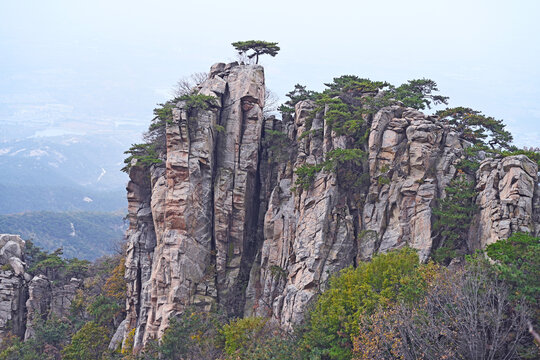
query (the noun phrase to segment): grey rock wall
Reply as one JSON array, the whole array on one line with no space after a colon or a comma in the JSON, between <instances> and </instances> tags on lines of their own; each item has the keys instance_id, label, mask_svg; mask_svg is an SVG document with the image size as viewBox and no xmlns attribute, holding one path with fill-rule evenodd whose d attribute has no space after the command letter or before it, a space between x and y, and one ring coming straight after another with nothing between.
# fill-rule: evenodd
<instances>
[{"instance_id":1,"label":"grey rock wall","mask_svg":"<svg viewBox=\"0 0 540 360\"><path fill-rule=\"evenodd\" d=\"M288 330L303 320L306 307L325 287L330 276L343 268L371 258L374 254L406 246L417 249L421 260L427 260L435 243L432 235L433 209L445 195L445 188L457 173L456 165L464 156L464 150L468 145L448 124L410 108L391 106L365 118L371 125L369 140L364 149L368 157L355 170L364 183L358 188L347 187L339 171L319 171L307 190L294 185L297 179L295 170L304 165L322 164L331 150L352 148L351 140L332 131L324 120L324 110L314 113L315 104L309 100L296 104L295 114L280 121L272 117L264 120L264 74L261 66L231 64L214 64L207 80L198 87L198 93L214 97L217 103L208 109L193 111L180 101L173 111L173 123L167 125L164 164L152 166L148 171L132 166L128 191L130 222L126 277L128 281L127 319L124 334L136 327L135 348L139 350L149 339L159 338L168 325L170 317L178 315L188 306L196 306L205 311L219 307L232 316L266 315ZM469 248L481 248L516 231L540 232L540 204L536 164L522 156L484 160L475 178L480 193L476 201L479 209L470 231ZM267 143L275 131L282 133L285 141L276 149Z\"/></svg>"}]
</instances>

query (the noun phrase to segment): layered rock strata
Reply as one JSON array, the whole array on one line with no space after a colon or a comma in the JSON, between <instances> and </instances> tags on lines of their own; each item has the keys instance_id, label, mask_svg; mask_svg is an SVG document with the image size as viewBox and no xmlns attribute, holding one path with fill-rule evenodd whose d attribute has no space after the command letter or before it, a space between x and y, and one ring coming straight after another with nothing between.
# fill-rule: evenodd
<instances>
[{"instance_id":1,"label":"layered rock strata","mask_svg":"<svg viewBox=\"0 0 540 360\"><path fill-rule=\"evenodd\" d=\"M207 109L191 109L186 102L179 102L173 110L173 121L166 126L166 150L163 155L164 163L146 168L132 166L128 188L130 226L126 276L128 283L128 313L124 334L135 328L135 347L139 348L152 338L158 338L168 326L168 320L192 304L206 310L219 307L232 316L270 316L285 329L290 329L302 320L307 304L324 289L330 276L341 269L372 257L376 253L407 246L417 249L422 262L427 259L435 245L432 236L433 211L457 172L457 165L464 157L467 144L448 124L413 109L397 106L386 107L365 120L371 125L369 139L363 150L367 157L351 171L359 186L349 186L351 172L343 176L344 169L318 171L307 188L296 185L296 170L301 167L324 164L333 151L352 148L353 144L347 135L337 135L324 120L325 109L316 112L312 101L299 101L292 116L263 119L264 79L262 66L214 64L207 80L198 87L198 93L216 98L215 104ZM538 234L540 211L537 165L523 156L485 159L476 175L478 212L470 230L470 249L480 248L520 230Z\"/></svg>"}]
</instances>

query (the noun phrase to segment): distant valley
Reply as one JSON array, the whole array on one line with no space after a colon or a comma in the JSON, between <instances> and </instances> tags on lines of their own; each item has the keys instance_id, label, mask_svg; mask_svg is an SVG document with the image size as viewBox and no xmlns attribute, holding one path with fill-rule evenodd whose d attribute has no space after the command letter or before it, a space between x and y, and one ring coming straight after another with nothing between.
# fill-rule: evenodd
<instances>
[{"instance_id":1,"label":"distant valley","mask_svg":"<svg viewBox=\"0 0 540 360\"><path fill-rule=\"evenodd\" d=\"M61 212L40 211L18 214L0 215L0 233L20 234L23 239L31 240L42 249L51 252L59 248L63 249L64 256L70 258L75 257L92 261L104 255L112 253L120 247L125 229L123 215L116 213L78 212Z\"/></svg>"},{"instance_id":2,"label":"distant valley","mask_svg":"<svg viewBox=\"0 0 540 360\"><path fill-rule=\"evenodd\" d=\"M20 234L24 239L31 239L37 245L47 251L63 248L65 256L93 260L105 254L110 254L122 239L124 230L124 217L127 205L125 191L128 176L120 171L125 156L123 152L135 141L131 132L118 132L92 133L88 135L57 131L35 130L32 135L16 137L12 140L2 140L0 144L0 233Z\"/></svg>"}]
</instances>

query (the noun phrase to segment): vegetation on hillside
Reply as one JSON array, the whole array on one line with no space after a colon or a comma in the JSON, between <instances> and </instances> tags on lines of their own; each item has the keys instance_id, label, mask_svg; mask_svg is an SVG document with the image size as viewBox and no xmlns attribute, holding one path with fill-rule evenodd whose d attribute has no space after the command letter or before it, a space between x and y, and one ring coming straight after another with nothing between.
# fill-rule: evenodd
<instances>
[{"instance_id":1,"label":"vegetation on hillside","mask_svg":"<svg viewBox=\"0 0 540 360\"><path fill-rule=\"evenodd\" d=\"M482 157L523 154L540 163L538 150L519 150L510 145L512 138L502 122L472 109L457 107L438 111L437 115L470 144L459 164L457 174L445 190L445 196L434 207L433 229L434 247L432 261L421 264L415 251L407 248L376 255L369 261L361 262L332 275L328 283L323 285L306 312L304 323L290 332L283 331L273 318L248 317L232 318L217 307L208 312L194 306L170 319L170 325L159 340L152 340L137 354L133 353L135 329L130 330L124 343L110 351L108 345L114 332L125 316L126 283L124 279L125 265L123 256L103 257L92 263L76 258L65 259L68 248L44 251L29 240L26 246L27 271L32 275L43 274L51 280L52 286L61 287L73 277L83 279L83 285L72 302L69 315L62 318L49 314L36 323L36 337L25 342L11 336L0 345L0 359L120 359L124 360L161 359L281 360L442 359L538 359L539 351L528 330L540 327L540 239L520 233L488 246L485 252L472 255L466 249L467 232L475 209L473 200L476 193L473 175ZM296 169L296 187L301 191L309 189L320 171L335 172L340 186L351 191L352 197L365 188L367 141L373 116L382 107L399 104L421 110L448 103L448 98L439 94L436 82L428 79L411 80L399 86L349 75L334 78L323 92L317 93L297 84L279 110L288 117L300 101L312 100L315 108L306 125L307 130L301 139L320 137L322 133L312 128L314 116L321 116L333 133L345 136L346 148L332 149L318 164L304 164ZM173 109L180 100L189 117L195 116L198 111L211 109L215 105L214 98L185 89L178 97L158 106L143 143L134 145L127 151L124 172L134 166L147 169L162 163L164 159L166 127L173 124ZM265 130L264 146L273 156L271 161L281 163L289 160L295 146L286 134L275 130ZM249 41L233 43L239 52L251 58L266 54L273 56L280 50L276 43ZM64 228L64 223L51 217L46 228ZM77 232L92 231L85 226L70 221ZM378 185L383 187L392 180L381 175ZM22 222L31 232L42 223L34 220L38 225Z\"/></svg>"},{"instance_id":2,"label":"vegetation on hillside","mask_svg":"<svg viewBox=\"0 0 540 360\"><path fill-rule=\"evenodd\" d=\"M51 252L44 251L30 241L26 241L26 255L27 271L32 275L45 275L50 280L52 288L59 291L74 278L82 279L83 283L71 304L69 314L61 318L55 313L44 314L43 319L38 319L35 328L35 337L23 342L17 336L11 336L0 344L0 360L86 359L110 359L107 349L110 340L116 328L124 317L126 285L124 279L125 270L123 257L118 255L101 257L92 263L75 258L67 259L63 257L61 249Z\"/></svg>"},{"instance_id":3,"label":"vegetation on hillside","mask_svg":"<svg viewBox=\"0 0 540 360\"><path fill-rule=\"evenodd\" d=\"M151 342L139 355L132 355L130 344L114 353L104 351L102 359L160 359L183 360L191 359L256 360L405 359L532 359L538 357L538 350L527 330L528 322L538 326L537 307L539 292L535 286L540 269L539 239L525 234L516 234L509 239L488 247L486 254L497 262L487 261L484 253L469 257L464 263L448 268L434 263L420 264L416 253L408 248L377 255L369 262L364 262L335 274L330 281L327 289L318 296L308 312L305 323L291 333L283 332L271 318L248 317L241 319L228 317L217 309L207 312L191 307L172 320L160 341ZM104 342L97 334L98 323L90 323L80 330L63 352L67 354L75 348L81 354L91 353ZM521 291L525 283L527 290ZM88 338L96 339L88 343ZM87 332L87 337L80 335Z\"/></svg>"},{"instance_id":4,"label":"vegetation on hillside","mask_svg":"<svg viewBox=\"0 0 540 360\"><path fill-rule=\"evenodd\" d=\"M59 248L63 248L63 254L67 257L76 257L89 260L94 260L99 257L110 253L114 250L114 246L122 241L125 228L123 216L111 213L79 212L59 212L40 211L18 214L0 215L0 233L20 234L25 239L30 239L38 246L51 252Z\"/></svg>"}]
</instances>

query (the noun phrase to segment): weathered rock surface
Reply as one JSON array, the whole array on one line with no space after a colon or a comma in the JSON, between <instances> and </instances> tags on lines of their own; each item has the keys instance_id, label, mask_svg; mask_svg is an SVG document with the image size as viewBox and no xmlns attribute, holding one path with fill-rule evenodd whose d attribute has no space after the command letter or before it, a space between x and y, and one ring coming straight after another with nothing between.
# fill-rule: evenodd
<instances>
[{"instance_id":1,"label":"weathered rock surface","mask_svg":"<svg viewBox=\"0 0 540 360\"><path fill-rule=\"evenodd\" d=\"M25 312L24 303L26 299L26 290L23 276L17 276L12 270L0 270L0 343L9 331L10 332L19 336L23 336L25 329Z\"/></svg>"},{"instance_id":2,"label":"weathered rock surface","mask_svg":"<svg viewBox=\"0 0 540 360\"><path fill-rule=\"evenodd\" d=\"M126 334L127 323L127 319L124 319L120 324L116 330L108 346L108 349L113 351L119 348Z\"/></svg>"},{"instance_id":3,"label":"weathered rock surface","mask_svg":"<svg viewBox=\"0 0 540 360\"><path fill-rule=\"evenodd\" d=\"M129 172L130 180L127 187L128 195L128 215L130 223L126 235L129 239L126 258L126 269L125 278L127 282L127 299L126 306L127 312L126 319L129 329L136 328L134 340L136 346L142 343L150 301L149 287L152 264L153 251L156 245L156 234L151 206L153 189L152 181L156 189L153 202L158 202L164 192L156 190L163 188L161 179L162 169L153 169L150 176L139 167L133 166Z\"/></svg>"},{"instance_id":4,"label":"weathered rock surface","mask_svg":"<svg viewBox=\"0 0 540 360\"><path fill-rule=\"evenodd\" d=\"M167 326L170 317L181 312L187 305L196 305L208 310L218 299L229 313L241 315L244 301L243 294L253 256L255 225L252 214L258 212L259 183L258 170L263 122L262 109L264 102L264 75L262 66L239 66L234 63L213 65L209 79L199 86L199 94L215 97L215 104L208 109L189 109L185 102L179 102L173 112L173 124L167 124L165 166L153 166L151 177L132 166L128 188L130 222L126 278L128 282L128 329L136 328L135 349L151 338L159 336Z\"/></svg>"},{"instance_id":5,"label":"weathered rock surface","mask_svg":"<svg viewBox=\"0 0 540 360\"><path fill-rule=\"evenodd\" d=\"M24 256L25 242L18 235L6 234L0 234L0 265L2 265L2 270L0 270L0 343L9 331L16 335L20 336L24 335L26 318L25 303L27 296L27 290L25 282L25 269Z\"/></svg>"},{"instance_id":6,"label":"weathered rock surface","mask_svg":"<svg viewBox=\"0 0 540 360\"><path fill-rule=\"evenodd\" d=\"M497 241L508 237L515 232L523 232L539 235L538 218L538 208L533 212L538 196L538 165L522 154L501 159L487 159L482 162L477 173L477 189L479 193L476 200L478 211L471 228L469 239L471 249L479 249Z\"/></svg>"},{"instance_id":7,"label":"weathered rock surface","mask_svg":"<svg viewBox=\"0 0 540 360\"><path fill-rule=\"evenodd\" d=\"M432 209L435 199L444 196L444 190L456 172L456 164L463 153L464 144L455 133L434 118L412 109L393 106L379 111L373 119L369 140L369 161L370 185L362 216L362 231L360 235L358 256L360 260L369 259L375 252L383 252L407 245L418 250L421 260L426 260L430 253L432 244L431 235Z\"/></svg>"},{"instance_id":8,"label":"weathered rock surface","mask_svg":"<svg viewBox=\"0 0 540 360\"><path fill-rule=\"evenodd\" d=\"M168 325L169 318L182 312L186 306L195 305L204 310L219 306L232 316L258 315L272 317L287 330L302 320L306 306L326 285L330 274L380 253L405 246L416 248L423 262L429 257L435 242L432 237L433 210L457 172L456 166L469 145L446 123L413 109L397 106L386 107L366 119L371 125L369 140L365 147L366 159L354 169L353 175L363 181L357 189L348 185L342 169L318 172L307 189L295 186L297 169L303 165L322 165L331 151L352 148L351 140L334 132L324 120L324 110L313 115L315 104L310 101L298 102L294 114L279 121L273 118L263 119L264 79L262 66L232 64L212 65L208 79L198 87L199 93L216 98L216 103L208 109L190 110L185 102L179 102L173 112L173 122L166 127L166 148L161 165L153 165L148 171L136 166L131 168L128 192L130 225L126 277L128 281L128 313L124 335L135 328L135 349L142 347L149 339L159 337ZM521 156L485 160L475 178L480 194L477 200L479 211L470 232L470 248L479 248L518 231L540 232L540 204L536 164ZM283 136L282 143L273 147L267 143L276 132Z\"/></svg>"},{"instance_id":9,"label":"weathered rock surface","mask_svg":"<svg viewBox=\"0 0 540 360\"><path fill-rule=\"evenodd\" d=\"M298 149L294 164L286 164L281 166L276 185L270 195L268 209L264 218L264 241L252 273L248 290L254 296L254 301L249 302L250 308L246 307L245 313L261 316L272 316L279 320L283 327L290 329L293 324L300 322L303 318L305 306L315 294L323 290L329 275L353 263L356 253L355 226L346 192L340 190L334 173L320 172L309 189L298 188L292 191L296 178L293 169L306 164L319 164L323 162L327 153L335 148L344 148L346 144L343 137L335 136L322 119L321 113L312 120L311 131L315 136L304 136L302 140L298 140L306 130L306 123L315 105L310 101L304 101L297 104L294 122L284 122L282 131L286 133L292 143L298 142Z\"/></svg>"},{"instance_id":10,"label":"weathered rock surface","mask_svg":"<svg viewBox=\"0 0 540 360\"><path fill-rule=\"evenodd\" d=\"M51 285L48 279L42 275L38 275L31 280L28 286L28 291L29 295L26 304L26 308L28 309L26 329L24 339L26 340L35 336L35 331L34 326L39 319L46 317L50 309L51 293Z\"/></svg>"},{"instance_id":11,"label":"weathered rock surface","mask_svg":"<svg viewBox=\"0 0 540 360\"><path fill-rule=\"evenodd\" d=\"M82 281L73 277L67 284L53 284L45 275L37 275L28 283L28 299L26 302L26 312L27 310L25 340L35 336L35 323L41 319L46 319L52 317L59 319L66 319L70 314L71 304L77 294L77 290L82 287Z\"/></svg>"}]
</instances>

